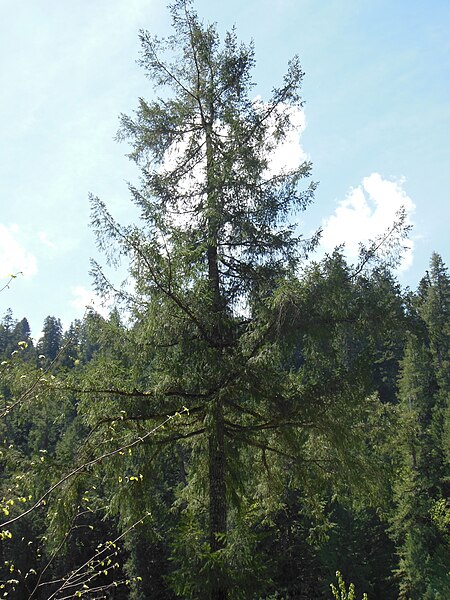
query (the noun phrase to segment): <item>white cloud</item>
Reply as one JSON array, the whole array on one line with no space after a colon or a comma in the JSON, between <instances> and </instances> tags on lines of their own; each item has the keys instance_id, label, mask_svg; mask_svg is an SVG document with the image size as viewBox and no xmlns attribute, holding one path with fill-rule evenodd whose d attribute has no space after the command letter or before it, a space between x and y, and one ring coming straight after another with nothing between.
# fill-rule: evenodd
<instances>
[{"instance_id":1,"label":"white cloud","mask_svg":"<svg viewBox=\"0 0 450 600\"><path fill-rule=\"evenodd\" d=\"M296 168L308 158L307 154L302 147L300 141L300 137L306 126L306 122L304 110L298 107L294 106L288 109L293 128L289 130L285 138L271 154L268 170L268 177L273 176L285 171L291 170Z\"/></svg>"},{"instance_id":2,"label":"white cloud","mask_svg":"<svg viewBox=\"0 0 450 600\"><path fill-rule=\"evenodd\" d=\"M73 298L70 302L70 306L74 308L81 313L84 313L87 309L91 308L104 317L107 318L111 309L111 303L107 298L106 300L101 298L94 292L80 285L72 288L72 292Z\"/></svg>"},{"instance_id":3,"label":"white cloud","mask_svg":"<svg viewBox=\"0 0 450 600\"><path fill-rule=\"evenodd\" d=\"M26 277L31 277L37 273L37 261L35 256L27 250L20 240L20 228L15 224L8 226L0 224L0 276L3 277L20 272Z\"/></svg>"},{"instance_id":4,"label":"white cloud","mask_svg":"<svg viewBox=\"0 0 450 600\"><path fill-rule=\"evenodd\" d=\"M351 188L345 199L340 201L334 213L324 221L321 245L325 251L330 252L338 245L345 244L345 254L349 260L356 260L358 256L359 243L367 243L388 230L396 219L396 215L403 207L406 213L406 224L411 225L411 217L415 209L415 204L403 188L404 180L393 181L385 179L378 173L373 173L363 179L362 184L355 188ZM411 266L413 259L413 240L407 240L403 243L405 247L398 270L403 271Z\"/></svg>"},{"instance_id":5,"label":"white cloud","mask_svg":"<svg viewBox=\"0 0 450 600\"><path fill-rule=\"evenodd\" d=\"M306 126L306 120L304 110L300 107L281 104L275 112L267 119L268 131L268 139L272 141L275 130L277 113L288 116L291 125L286 134L270 152L268 159L268 165L263 174L264 178L268 179L293 170L299 167L304 161L308 160L308 156L301 145L300 138ZM178 177L177 184L179 192L186 195L186 199L178 202L176 206L172 207L173 213L173 222L180 226L192 224L195 219L195 213L192 209L192 196L191 191L204 180L206 168L206 159L204 152L195 157L196 162L192 166L185 174ZM176 142L167 150L160 168L162 172L168 173L185 164L185 154L189 149L190 139L186 138ZM258 95L253 101L256 108L263 114L267 109L267 105ZM221 126L218 131L225 138L228 133L227 127Z\"/></svg>"}]
</instances>

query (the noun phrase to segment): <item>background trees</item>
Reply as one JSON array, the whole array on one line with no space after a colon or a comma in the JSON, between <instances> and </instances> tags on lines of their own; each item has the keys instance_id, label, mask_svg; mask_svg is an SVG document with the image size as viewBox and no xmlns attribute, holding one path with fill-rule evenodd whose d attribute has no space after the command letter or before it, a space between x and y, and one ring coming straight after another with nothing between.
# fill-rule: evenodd
<instances>
[{"instance_id":1,"label":"background trees","mask_svg":"<svg viewBox=\"0 0 450 600\"><path fill-rule=\"evenodd\" d=\"M446 507L449 493L448 482L448 464L445 458L445 425L449 399L449 371L448 367L449 339L450 282L446 268L440 256L433 254L429 270L419 286L419 293L412 303L416 329L409 336L401 366L399 385L400 408L402 417L400 468L401 476L396 485L397 503L393 528L399 547L400 563L398 573L402 598L444 598L450 582L448 568L450 558L448 541L435 516L435 506Z\"/></svg>"},{"instance_id":2,"label":"background trees","mask_svg":"<svg viewBox=\"0 0 450 600\"><path fill-rule=\"evenodd\" d=\"M240 470L230 468L228 531L225 566L229 582L239 581L243 571L246 585L240 587L242 597L312 597L329 598L328 585L338 567L370 598L444 598L448 585L447 557L449 550L446 434L449 400L437 371L445 359L445 319L440 320L438 347L431 326L446 311L445 302L432 312L439 282L440 298L446 300L446 267L436 255L429 270L417 293L402 297L393 279L380 272L356 277L338 254L319 265L313 265L284 293L278 347L280 382L295 381L303 393L301 405L282 404L284 421L273 422L273 405L255 402L248 420L234 421L246 443L227 446ZM124 326L115 312L107 321L91 313L63 334L63 339L72 341L53 364L41 366L43 360L19 339L13 352L3 354L2 375L2 468L3 522L19 515L53 484L79 464L81 469L46 497L46 503L4 529L2 581L12 598L46 598L97 552L96 547L132 528L112 564L120 565L104 574L99 564L91 569L87 588L107 587L128 577L130 584L118 597L138 599L151 595L162 598L199 594L202 580L193 576L211 558L207 535L207 476L201 434L190 436L198 414L182 414L148 436L157 418L149 414L156 392L148 385L156 354L154 346L147 343L147 320ZM18 323L9 312L2 332L7 339ZM400 370L398 400L384 391L395 389L396 371ZM372 397L361 403L361 394L378 391L383 403ZM402 360L392 357L393 348L405 351ZM301 417L303 424L290 427L288 419ZM69 589L82 592L84 583ZM94 461L111 451L109 459ZM149 511L152 515L133 527ZM62 541L57 558L51 556ZM263 367L257 377L267 377ZM130 450L116 451L130 443Z\"/></svg>"}]
</instances>

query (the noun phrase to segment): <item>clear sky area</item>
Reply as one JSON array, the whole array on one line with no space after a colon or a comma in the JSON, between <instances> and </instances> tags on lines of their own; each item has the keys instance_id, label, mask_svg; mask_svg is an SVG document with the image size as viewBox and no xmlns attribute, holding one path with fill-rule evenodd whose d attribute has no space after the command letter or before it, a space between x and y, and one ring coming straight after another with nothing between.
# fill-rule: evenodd
<instances>
[{"instance_id":1,"label":"clear sky area","mask_svg":"<svg viewBox=\"0 0 450 600\"><path fill-rule=\"evenodd\" d=\"M254 41L256 51L255 94L267 99L273 86L281 83L289 58L298 53L305 73L303 90L304 108L298 119L298 134L288 140L278 159L311 159L314 179L319 182L315 203L298 221L307 235L319 227L324 229L321 252L330 252L335 245L345 242L349 259L354 260L358 241L366 241L388 227L399 207L404 206L413 229L397 274L401 284L415 288L427 268L431 253L436 250L450 264L448 174L450 163L450 1L446 0L227 0L199 0L194 4L205 21L216 21L221 33L235 25L243 42ZM22 272L0 295L0 317L10 306L16 318L28 317L34 335L38 335L47 314L61 318L65 326L84 313L84 306L93 301L89 257L100 259L89 223L89 191L103 199L118 221L131 222L134 217L126 182L138 182L137 168L126 158L127 145L115 142L119 113L132 113L140 96L150 99L154 91L136 61L139 56L138 30L142 28L161 36L170 33L170 17L164 2L155 0L1 0L0 33L0 288L8 282L8 274Z\"/></svg>"}]
</instances>

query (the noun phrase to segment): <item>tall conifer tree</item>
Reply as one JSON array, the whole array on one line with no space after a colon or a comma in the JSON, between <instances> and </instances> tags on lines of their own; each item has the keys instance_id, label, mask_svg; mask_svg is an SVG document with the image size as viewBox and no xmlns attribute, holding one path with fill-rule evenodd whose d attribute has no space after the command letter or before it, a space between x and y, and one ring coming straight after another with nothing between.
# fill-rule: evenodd
<instances>
[{"instance_id":1,"label":"tall conifer tree","mask_svg":"<svg viewBox=\"0 0 450 600\"><path fill-rule=\"evenodd\" d=\"M141 211L144 226L123 228L114 223L101 200L93 199L93 220L101 247L107 250L114 239L130 259L137 294L145 307L138 319L147 321L147 336L155 351L150 379L156 388L153 410L171 412L188 403L193 425L192 435L202 435L208 459L207 473L209 542L212 554L222 551L226 542L228 505L227 484L230 468L227 436L246 431L235 421L255 414L255 396L268 396L264 362L263 349L274 332L275 323L267 311L267 299L275 294L279 281L293 275L309 244L296 236L288 220L297 209L303 210L312 199L314 184L299 192L299 182L310 174L310 165L306 162L293 169L274 174L270 169L271 154L292 128L292 114L301 107L299 91L303 75L297 57L290 62L282 87L275 89L268 103L252 97L253 47L239 44L233 30L221 44L216 27L202 25L188 0L179 0L171 6L175 34L163 41L141 32L142 54L141 64L162 95L151 103L141 99L134 117L123 116L120 137L130 139L133 148L131 156L141 167L142 187L131 189L133 199ZM211 580L211 598L226 598L226 583L216 571ZM266 417L262 415L255 418L263 428Z\"/></svg>"},{"instance_id":2,"label":"tall conifer tree","mask_svg":"<svg viewBox=\"0 0 450 600\"><path fill-rule=\"evenodd\" d=\"M113 266L122 254L128 258L134 287L118 293L130 302L134 326L121 330L123 343L114 342L92 362L84 387L108 395L108 402L81 405L89 411L98 434L102 425L114 422L114 431L130 431L133 423L150 430L162 419L186 406L181 419L171 422L170 432L159 429L145 441L156 450L167 445L177 449L181 463L178 507L186 515L183 544L175 543L180 567L175 586L178 595L222 600L230 596L247 597L235 578L244 571L246 583L257 582L250 552L238 555L235 528L229 526L237 514L246 515L245 504L261 512L261 499L276 486L275 472L289 473L288 479L314 482L342 468L344 475L361 481L357 444L364 441L365 398L371 389L370 358L383 323L380 300L360 269L353 273L337 251L320 266L313 264L302 281L297 278L303 259L318 240L299 237L291 217L311 203L315 185L299 186L310 174L309 162L274 173L270 159L294 126L296 113L301 107L300 88L303 75L297 57L291 61L281 86L264 102L254 97L251 73L255 61L253 47L239 44L233 29L221 42L215 26L202 24L188 0L178 0L171 6L174 34L163 41L141 31L141 64L161 96L150 102L141 98L134 116L122 116L119 138L131 141L131 157L141 168L141 186L129 188L141 215L140 225L122 226L115 221L102 201L92 196L93 223L99 244ZM101 267L93 265L99 292L110 294L112 289ZM192 578L193 564L205 574L202 580ZM181 556L190 552L189 564L183 568ZM354 419L359 426L349 437L348 433ZM186 552L188 538L196 546Z\"/></svg>"}]
</instances>

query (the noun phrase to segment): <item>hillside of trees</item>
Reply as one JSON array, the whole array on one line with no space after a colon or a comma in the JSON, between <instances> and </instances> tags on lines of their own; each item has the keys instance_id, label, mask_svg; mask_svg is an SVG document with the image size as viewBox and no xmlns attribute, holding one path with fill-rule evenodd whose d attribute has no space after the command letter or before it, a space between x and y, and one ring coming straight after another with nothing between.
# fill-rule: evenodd
<instances>
[{"instance_id":1,"label":"hillside of trees","mask_svg":"<svg viewBox=\"0 0 450 600\"><path fill-rule=\"evenodd\" d=\"M40 339L33 341L27 318L17 319L9 309L0 323L1 597L40 600L75 598L129 600L155 599L360 600L365 592L370 600L444 600L450 598L450 275L441 257L435 253L416 291L402 289L392 274L407 231L402 213L389 231L362 249L358 264L348 264L341 248L319 261L307 260L320 241L320 232L308 239L298 234L294 217L312 202L316 186L307 162L290 171L270 172L270 156L292 129L293 108L301 106L302 69L295 57L268 102L255 99L251 74L255 59L253 47L240 44L233 30L221 41L215 26L202 24L188 0L179 0L172 5L174 36L162 40L141 31L141 64L158 93L151 102L141 98L133 116L122 115L119 139L130 142L130 156L142 170L138 186L129 185L131 199L141 213L140 223L122 225L114 220L103 201L91 195L92 225L108 266L113 267L122 259L129 265L128 279L120 286L112 283L102 265L93 263L92 272L99 295L117 300L107 319L90 309L65 331L56 315L45 318Z\"/></svg>"},{"instance_id":2,"label":"hillside of trees","mask_svg":"<svg viewBox=\"0 0 450 600\"><path fill-rule=\"evenodd\" d=\"M215 577L226 578L229 598L331 598L329 586L337 569L371 599L436 599L448 596L450 551L449 442L450 275L440 256L435 254L416 292L403 291L386 269L355 277L339 253L308 268L292 297L274 373L273 342L264 342L250 385L268 388L264 403L255 399L244 411L230 393L225 421L227 474L227 539L220 550L212 550L208 538L208 472L205 445L207 411L202 399L163 388L160 392L153 381L159 360L169 359L172 346L148 344L149 318L124 325L116 309L107 320L91 311L64 332L59 319L47 316L39 342L33 343L26 317L18 322L8 310L0 324L2 463L2 584L11 598L62 598L71 597L106 598L207 598ZM293 378L301 389L290 405L280 394ZM174 376L181 380L187 365L184 358Z\"/></svg>"}]
</instances>

